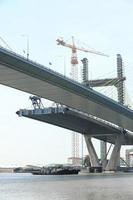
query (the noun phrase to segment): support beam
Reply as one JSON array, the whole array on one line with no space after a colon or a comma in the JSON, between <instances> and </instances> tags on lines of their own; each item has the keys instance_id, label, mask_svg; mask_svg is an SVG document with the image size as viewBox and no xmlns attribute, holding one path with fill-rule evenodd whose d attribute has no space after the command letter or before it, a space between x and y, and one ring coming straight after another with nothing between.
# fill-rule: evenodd
<instances>
[{"instance_id":1,"label":"support beam","mask_svg":"<svg viewBox=\"0 0 133 200\"><path fill-rule=\"evenodd\" d=\"M103 79L89 80L85 82L85 85L88 87L93 87L91 88L96 87L100 87L113 86L118 87L118 86L120 83L125 81L126 79L126 77L119 77L115 78L107 78Z\"/></svg>"},{"instance_id":2,"label":"support beam","mask_svg":"<svg viewBox=\"0 0 133 200\"><path fill-rule=\"evenodd\" d=\"M100 143L100 155L101 161L105 159L107 151L107 143L106 142L101 140Z\"/></svg>"},{"instance_id":3,"label":"support beam","mask_svg":"<svg viewBox=\"0 0 133 200\"><path fill-rule=\"evenodd\" d=\"M120 54L117 54L117 75L118 79L122 79L121 80L117 85L118 97L118 102L122 104L124 104L125 94L124 82L123 77L124 79L123 75L124 71L123 73L123 63L122 58Z\"/></svg>"},{"instance_id":4,"label":"support beam","mask_svg":"<svg viewBox=\"0 0 133 200\"><path fill-rule=\"evenodd\" d=\"M110 160L109 160L107 165L105 169L105 171L116 171L117 169L118 164L119 162L120 156L120 152L121 146L122 136L121 135L116 137L116 141L111 155Z\"/></svg>"},{"instance_id":5,"label":"support beam","mask_svg":"<svg viewBox=\"0 0 133 200\"><path fill-rule=\"evenodd\" d=\"M83 85L86 85L88 81L88 77L89 79L88 74L88 59L86 58L84 58L80 61L83 63L82 76L82 81ZM89 86L88 84L87 86Z\"/></svg>"},{"instance_id":6,"label":"support beam","mask_svg":"<svg viewBox=\"0 0 133 200\"><path fill-rule=\"evenodd\" d=\"M100 143L100 155L101 163L104 170L105 168L105 167L107 163L107 156L106 158L107 154L107 142L101 140Z\"/></svg>"},{"instance_id":7,"label":"support beam","mask_svg":"<svg viewBox=\"0 0 133 200\"><path fill-rule=\"evenodd\" d=\"M90 158L91 166L92 167L100 167L100 165L99 160L93 145L91 139L92 138L88 135L86 134L84 135L86 143Z\"/></svg>"}]
</instances>

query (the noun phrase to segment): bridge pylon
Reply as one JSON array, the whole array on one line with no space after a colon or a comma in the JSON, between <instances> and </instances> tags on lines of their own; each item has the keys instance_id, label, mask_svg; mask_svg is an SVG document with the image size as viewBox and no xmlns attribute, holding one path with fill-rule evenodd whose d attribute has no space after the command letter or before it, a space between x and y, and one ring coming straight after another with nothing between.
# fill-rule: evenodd
<instances>
[{"instance_id":1,"label":"bridge pylon","mask_svg":"<svg viewBox=\"0 0 133 200\"><path fill-rule=\"evenodd\" d=\"M124 103L125 94L124 87L124 82L126 79L125 75L124 77L123 63L122 56L119 54L117 54L117 77L113 78L107 78L103 79L91 80L88 79L89 75L88 70L88 61L85 57L82 61L83 65L82 82L86 87L92 87L92 88L96 87L115 86L117 90L118 98L118 102L123 105ZM100 156L101 162L104 161L103 164L103 169L106 164L107 162L106 156L107 152L107 142L101 140L100 143ZM119 153L119 160L120 160L120 151ZM119 165L120 165L120 161L119 161Z\"/></svg>"},{"instance_id":2,"label":"bridge pylon","mask_svg":"<svg viewBox=\"0 0 133 200\"><path fill-rule=\"evenodd\" d=\"M117 171L118 166L119 168L119 164L120 156L119 158L120 152L120 151L122 143L123 136L121 135L117 135L115 141L114 147L112 152L111 155L110 160L109 158L108 162L100 163L100 161L99 160L93 144L91 140L91 136L88 134L84 134L85 139L90 159L91 167L94 168L98 167L102 167L102 171L109 172L113 171L113 172Z\"/></svg>"}]
</instances>

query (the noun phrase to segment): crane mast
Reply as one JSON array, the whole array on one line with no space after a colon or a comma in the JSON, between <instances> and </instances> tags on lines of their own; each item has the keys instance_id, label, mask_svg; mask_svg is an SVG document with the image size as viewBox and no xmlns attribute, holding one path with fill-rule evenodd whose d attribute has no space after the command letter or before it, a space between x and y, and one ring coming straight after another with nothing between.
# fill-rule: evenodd
<instances>
[{"instance_id":1,"label":"crane mast","mask_svg":"<svg viewBox=\"0 0 133 200\"><path fill-rule=\"evenodd\" d=\"M72 44L67 44L62 38L55 40L57 41L57 45L59 45L70 48L72 50L71 59L71 77L73 80L78 81L78 63L77 50L82 51L87 53L98 54L96 55L107 56L107 57L109 56L105 54L98 51L97 51L90 49L80 48L76 46L74 41L74 37L72 35ZM72 135L72 156L71 161L72 159L72 164L79 165L80 160L79 155L79 134L75 132L73 132Z\"/></svg>"},{"instance_id":2,"label":"crane mast","mask_svg":"<svg viewBox=\"0 0 133 200\"><path fill-rule=\"evenodd\" d=\"M78 64L77 51L74 40L74 37L72 37L72 50L71 63L73 65L77 65Z\"/></svg>"},{"instance_id":3,"label":"crane mast","mask_svg":"<svg viewBox=\"0 0 133 200\"><path fill-rule=\"evenodd\" d=\"M56 42L57 40L57 45L62 45L62 46L70 48L72 50L71 59L71 78L76 81L78 81L78 63L77 52L77 48L74 41L74 37L72 37L72 44L68 44L63 41L63 39L57 39ZM71 161L72 159L72 164L77 165L79 164L79 134L75 132L72 132L72 154Z\"/></svg>"},{"instance_id":4,"label":"crane mast","mask_svg":"<svg viewBox=\"0 0 133 200\"><path fill-rule=\"evenodd\" d=\"M74 40L74 37L72 37L72 48L71 63L71 78L76 81L78 81L78 64L77 51ZM81 164L79 162L79 134L75 132L72 132L72 164L77 165Z\"/></svg>"}]
</instances>

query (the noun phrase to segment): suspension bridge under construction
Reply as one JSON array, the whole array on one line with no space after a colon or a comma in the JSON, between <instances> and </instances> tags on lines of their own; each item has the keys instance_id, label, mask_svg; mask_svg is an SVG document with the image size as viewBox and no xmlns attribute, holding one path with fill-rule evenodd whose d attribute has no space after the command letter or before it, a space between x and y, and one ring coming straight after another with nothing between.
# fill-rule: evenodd
<instances>
[{"instance_id":1,"label":"suspension bridge under construction","mask_svg":"<svg viewBox=\"0 0 133 200\"><path fill-rule=\"evenodd\" d=\"M44 66L34 62L19 55L11 51L9 51L3 48L0 48L0 84L2 84L16 89L30 93L37 96L51 100L61 105L61 106L54 108L52 107L48 108L44 108L38 107L32 110L27 110L23 109L17 112L18 116L23 116L52 124L75 131L84 135L90 157L91 165L95 167L99 167L100 165L99 160L94 147L91 140L92 136L105 142L109 142L115 144L110 158L108 162L103 169L107 171L116 170L118 162L121 145L133 145L133 110L122 104L123 98L123 90L121 90L123 86L123 81L126 79L118 73L120 77L115 78L117 84L115 83L118 90L119 103L94 90L88 86L97 84L97 80L91 82L87 81L81 84L54 71ZM99 86L105 84L105 80L100 80ZM107 80L108 84L111 84L111 80ZM120 58L120 55L117 56Z\"/></svg>"}]
</instances>

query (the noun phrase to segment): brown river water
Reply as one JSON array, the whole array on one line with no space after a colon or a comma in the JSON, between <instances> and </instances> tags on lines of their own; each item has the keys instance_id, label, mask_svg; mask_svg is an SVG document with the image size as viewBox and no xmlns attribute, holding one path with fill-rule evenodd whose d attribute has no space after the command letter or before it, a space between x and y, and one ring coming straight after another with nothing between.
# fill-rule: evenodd
<instances>
[{"instance_id":1,"label":"brown river water","mask_svg":"<svg viewBox=\"0 0 133 200\"><path fill-rule=\"evenodd\" d=\"M133 200L133 173L127 174L122 174L100 175L74 175L52 176L42 176L27 174L10 174L0 174L0 200L117 200Z\"/></svg>"}]
</instances>

